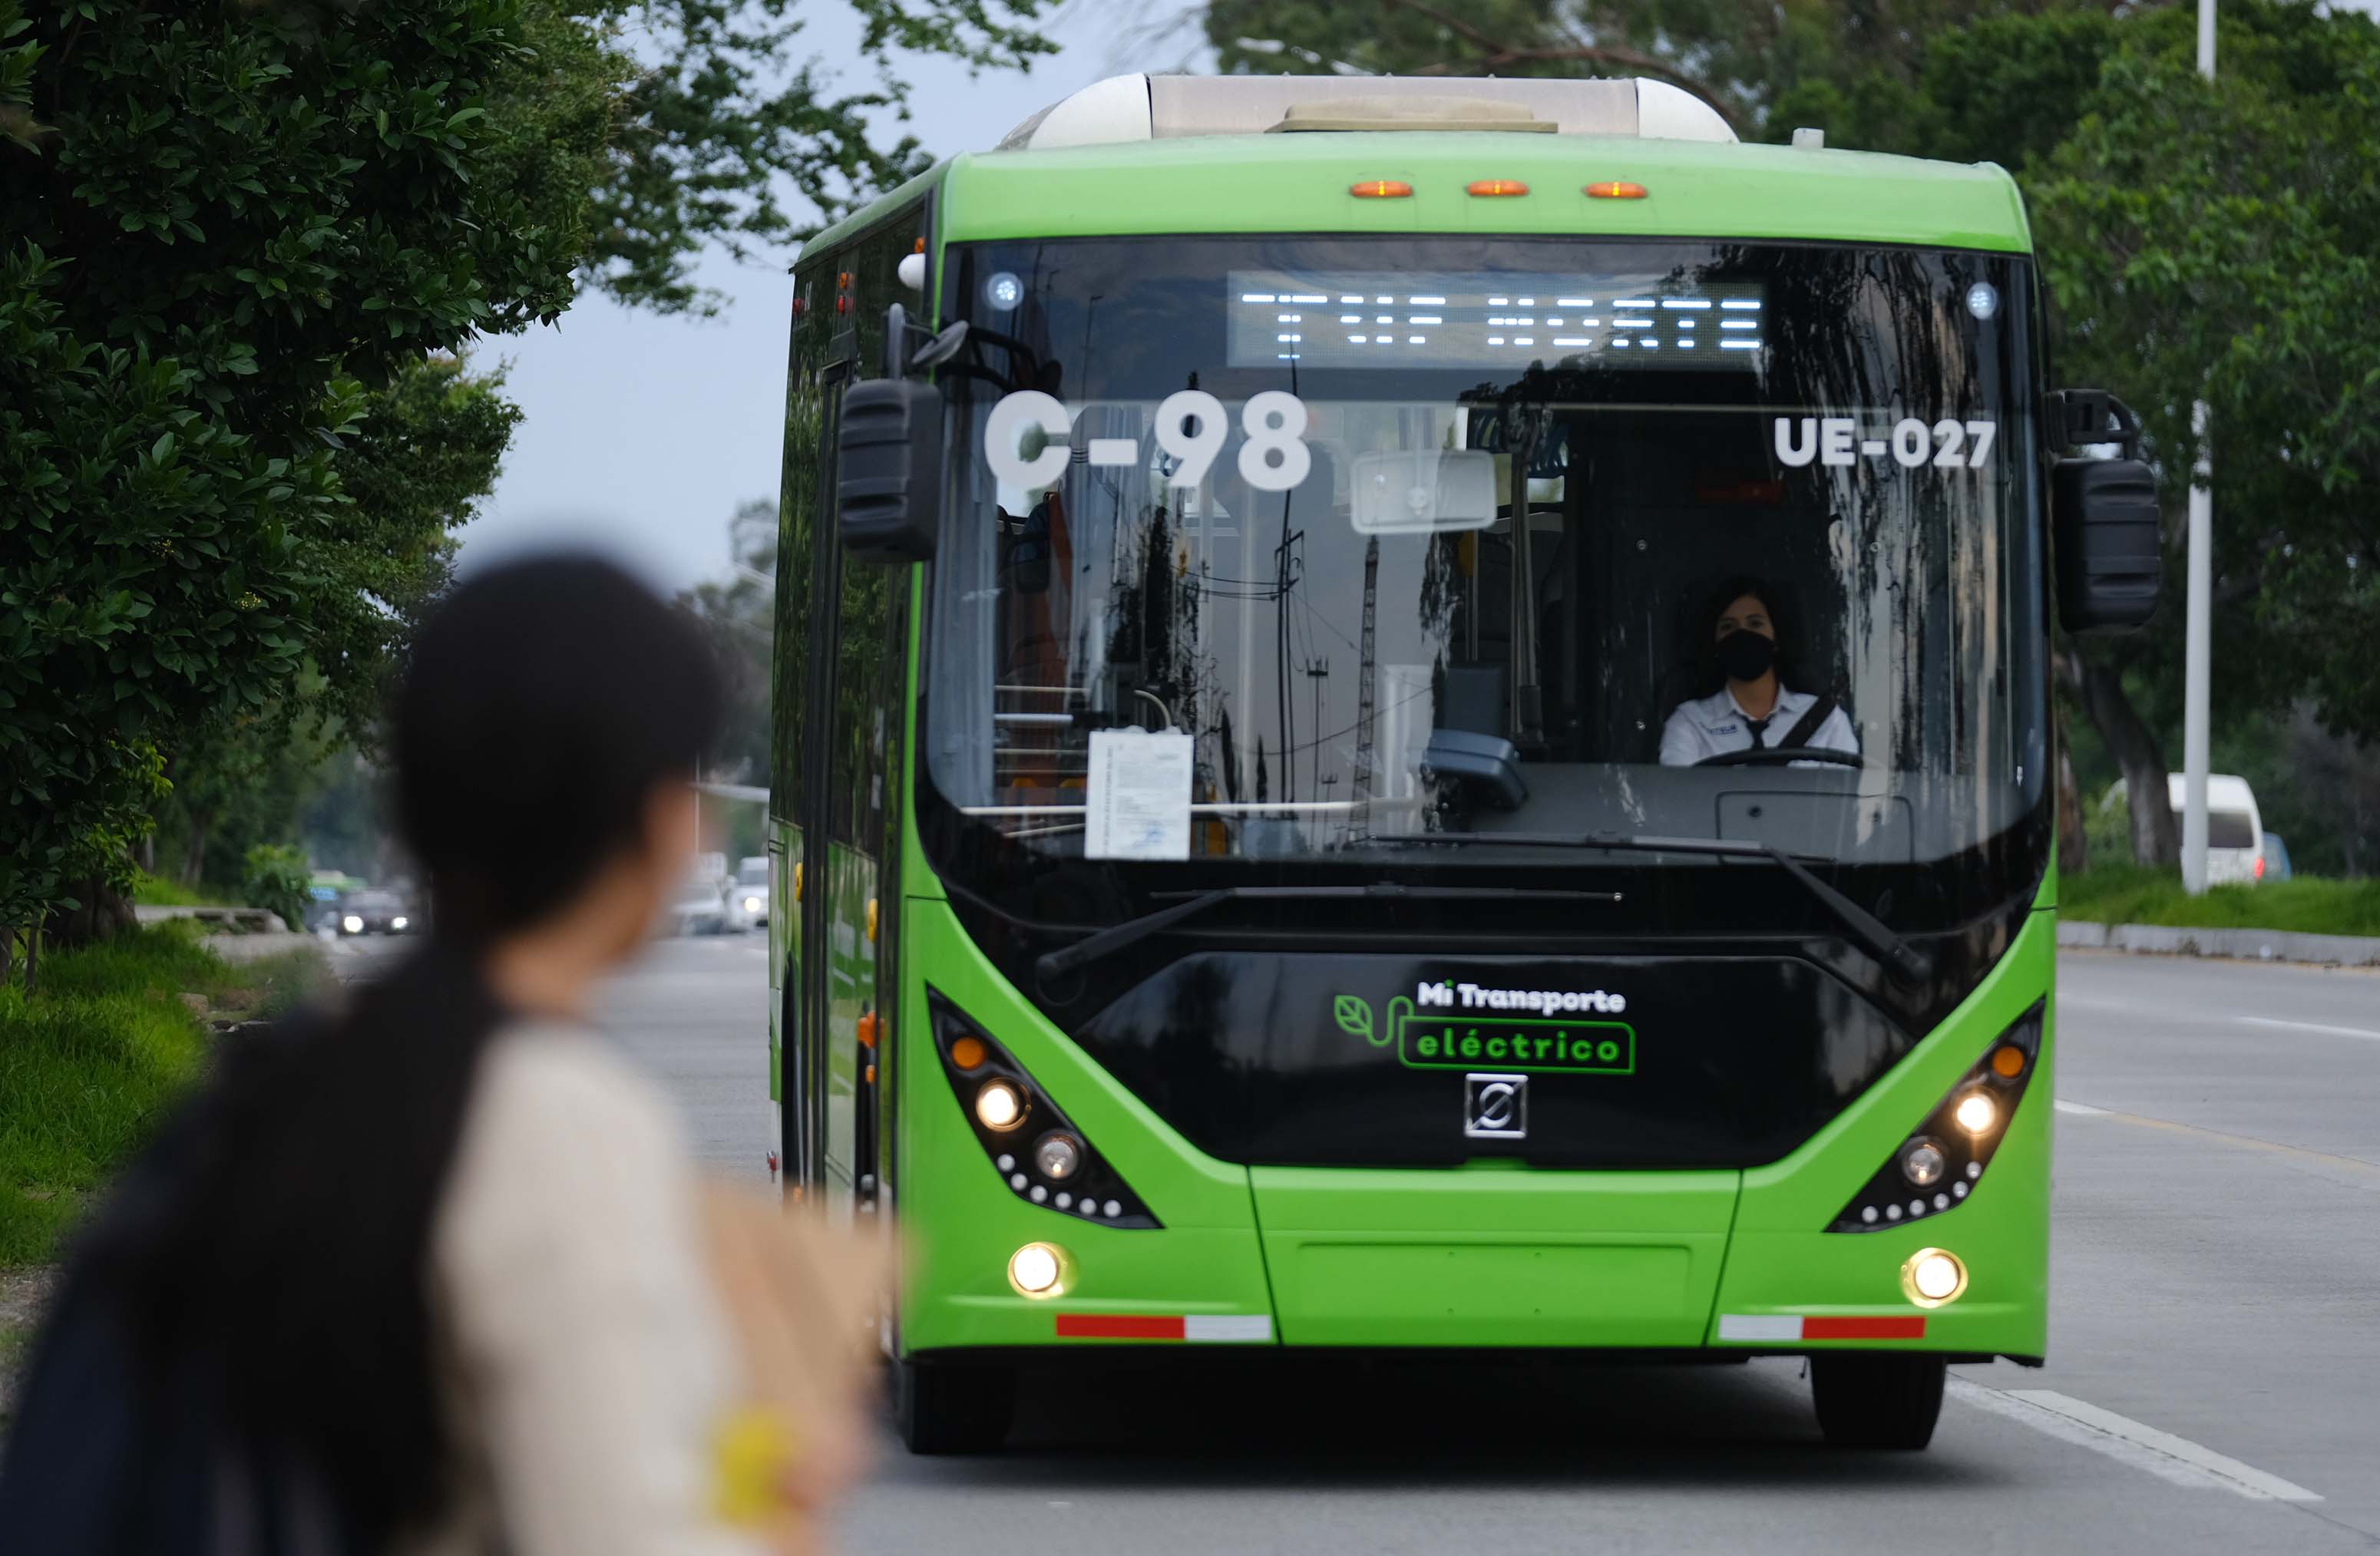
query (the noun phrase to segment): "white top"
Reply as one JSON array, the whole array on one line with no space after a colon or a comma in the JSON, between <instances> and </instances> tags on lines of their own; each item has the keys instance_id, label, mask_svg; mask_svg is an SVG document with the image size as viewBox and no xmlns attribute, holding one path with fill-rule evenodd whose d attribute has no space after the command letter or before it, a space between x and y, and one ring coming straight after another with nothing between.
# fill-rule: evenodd
<instances>
[{"instance_id":1,"label":"white top","mask_svg":"<svg viewBox=\"0 0 2380 1556\"><path fill-rule=\"evenodd\" d=\"M1658 758L1664 766L1689 766L1715 755L1746 749L1753 745L1752 720L1736 700L1729 687L1724 687L1715 695L1681 703L1665 723ZM1777 748L1817 699L1815 695L1787 690L1780 683L1777 703L1762 733L1765 745ZM1860 748L1846 711L1839 705L1803 746L1856 754Z\"/></svg>"},{"instance_id":2,"label":"white top","mask_svg":"<svg viewBox=\"0 0 2380 1556\"><path fill-rule=\"evenodd\" d=\"M407 1550L419 1556L760 1556L762 1546L713 1517L714 1436L738 1365L703 1252L695 1166L668 1102L590 1033L561 1024L520 1024L497 1033L483 1056L432 1237L432 1309L440 1327L460 1464L457 1501L441 1526Z\"/></svg>"}]
</instances>

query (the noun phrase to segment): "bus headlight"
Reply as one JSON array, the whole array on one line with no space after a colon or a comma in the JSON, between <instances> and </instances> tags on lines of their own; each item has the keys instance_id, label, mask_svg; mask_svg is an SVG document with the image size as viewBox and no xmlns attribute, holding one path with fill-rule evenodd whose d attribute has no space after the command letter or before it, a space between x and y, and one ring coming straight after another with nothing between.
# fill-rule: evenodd
<instances>
[{"instance_id":1,"label":"bus headlight","mask_svg":"<svg viewBox=\"0 0 2380 1556\"><path fill-rule=\"evenodd\" d=\"M976 1116L987 1128L1003 1132L1013 1129L1023 1121L1026 1111L1025 1100L1016 1088L1005 1079L995 1078L986 1082L977 1092L974 1104Z\"/></svg>"},{"instance_id":2,"label":"bus headlight","mask_svg":"<svg viewBox=\"0 0 2380 1556\"><path fill-rule=\"evenodd\" d=\"M342 929L350 933L361 933L364 926L362 918L355 915L347 915L341 919Z\"/></svg>"},{"instance_id":3,"label":"bus headlight","mask_svg":"<svg viewBox=\"0 0 2380 1556\"><path fill-rule=\"evenodd\" d=\"M1014 1198L1041 1211L1121 1230L1157 1229L1161 1223L1122 1175L1056 1102L994 1039L938 991L927 991L929 1026L945 1076L989 1163ZM1011 1282L1027 1295L1057 1295L1022 1279L1012 1259ZM1030 1262L1022 1274L1038 1276L1042 1266ZM1029 1245L1015 1257L1023 1258L1038 1245ZM1059 1275L1061 1291L1069 1277Z\"/></svg>"},{"instance_id":4,"label":"bus headlight","mask_svg":"<svg viewBox=\"0 0 2380 1556\"><path fill-rule=\"evenodd\" d=\"M1062 1134L1052 1134L1043 1137L1035 1148L1035 1161L1043 1175L1054 1181L1062 1181L1072 1177L1080 1161L1080 1150L1073 1139Z\"/></svg>"},{"instance_id":5,"label":"bus headlight","mask_svg":"<svg viewBox=\"0 0 2380 1556\"><path fill-rule=\"evenodd\" d=\"M1905 1295L1913 1303L1924 1307L1939 1307L1957 1298L1965 1289L1969 1279L1965 1266L1956 1256L1941 1248L1926 1247L1911 1256L1901 1268L1901 1281Z\"/></svg>"},{"instance_id":6,"label":"bus headlight","mask_svg":"<svg viewBox=\"0 0 2380 1556\"><path fill-rule=\"evenodd\" d=\"M1014 1289L1027 1298L1049 1298L1062 1295L1068 1285L1071 1261L1062 1248L1047 1242L1034 1242L1022 1246L1011 1256L1008 1265L1008 1278Z\"/></svg>"},{"instance_id":7,"label":"bus headlight","mask_svg":"<svg viewBox=\"0 0 2380 1556\"><path fill-rule=\"evenodd\" d=\"M1917 1124L1826 1229L1835 1233L1876 1232L1954 1210L1975 1190L2036 1070L2046 1003L2037 1003L1994 1039L1969 1070Z\"/></svg>"}]
</instances>

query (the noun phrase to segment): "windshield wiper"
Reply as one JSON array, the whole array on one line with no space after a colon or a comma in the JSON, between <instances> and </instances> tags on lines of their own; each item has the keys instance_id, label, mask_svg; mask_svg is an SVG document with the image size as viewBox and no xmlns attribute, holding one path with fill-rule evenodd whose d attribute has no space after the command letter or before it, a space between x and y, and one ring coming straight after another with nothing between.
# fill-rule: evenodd
<instances>
[{"instance_id":1,"label":"windshield wiper","mask_svg":"<svg viewBox=\"0 0 2380 1556\"><path fill-rule=\"evenodd\" d=\"M1554 847L1625 852L1696 854L1705 856L1765 859L1779 867L1828 907L1852 934L1903 981L1920 982L1933 974L1933 958L1808 869L1800 857L1768 844L1748 841L1669 837L1638 834L1442 832L1433 833L1375 834L1368 842ZM1834 862L1822 856L1805 856L1822 862Z\"/></svg>"},{"instance_id":2,"label":"windshield wiper","mask_svg":"<svg viewBox=\"0 0 2380 1556\"><path fill-rule=\"evenodd\" d=\"M1237 900L1361 900L1375 901L1525 900L1591 901L1616 904L1623 899L1621 892L1494 886L1412 885L1381 881L1348 886L1234 886L1187 895L1185 900L1101 930L1071 945L1043 954L1036 963L1037 973L1044 979L1053 979L1132 945L1222 903Z\"/></svg>"}]
</instances>

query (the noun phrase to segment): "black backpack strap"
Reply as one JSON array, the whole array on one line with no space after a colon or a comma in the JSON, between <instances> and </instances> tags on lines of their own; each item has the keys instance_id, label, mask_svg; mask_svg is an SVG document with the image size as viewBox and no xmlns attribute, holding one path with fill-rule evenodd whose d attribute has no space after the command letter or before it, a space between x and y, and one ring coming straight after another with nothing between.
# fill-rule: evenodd
<instances>
[{"instance_id":1,"label":"black backpack strap","mask_svg":"<svg viewBox=\"0 0 2380 1556\"><path fill-rule=\"evenodd\" d=\"M1831 697L1820 696L1805 711L1777 745L1779 749L1805 748L1838 709L1839 704Z\"/></svg>"}]
</instances>

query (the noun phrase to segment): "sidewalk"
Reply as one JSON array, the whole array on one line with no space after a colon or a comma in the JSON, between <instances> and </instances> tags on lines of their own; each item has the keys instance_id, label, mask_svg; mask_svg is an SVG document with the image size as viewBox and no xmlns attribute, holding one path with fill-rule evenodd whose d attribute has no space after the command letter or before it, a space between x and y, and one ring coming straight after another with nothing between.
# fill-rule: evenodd
<instances>
[{"instance_id":1,"label":"sidewalk","mask_svg":"<svg viewBox=\"0 0 2380 1556\"><path fill-rule=\"evenodd\" d=\"M205 946L229 964L246 963L300 949L320 950L315 936L292 930L279 915L261 908L138 905L134 911L139 923L152 924L182 918L197 919L202 926Z\"/></svg>"},{"instance_id":2,"label":"sidewalk","mask_svg":"<svg viewBox=\"0 0 2380 1556\"><path fill-rule=\"evenodd\" d=\"M2060 919L2056 928L2060 948L2110 950L2129 953L2286 962L2355 967L2380 966L2380 937L2327 935L2252 929L2216 929L2131 924L2111 926L2095 922Z\"/></svg>"}]
</instances>

